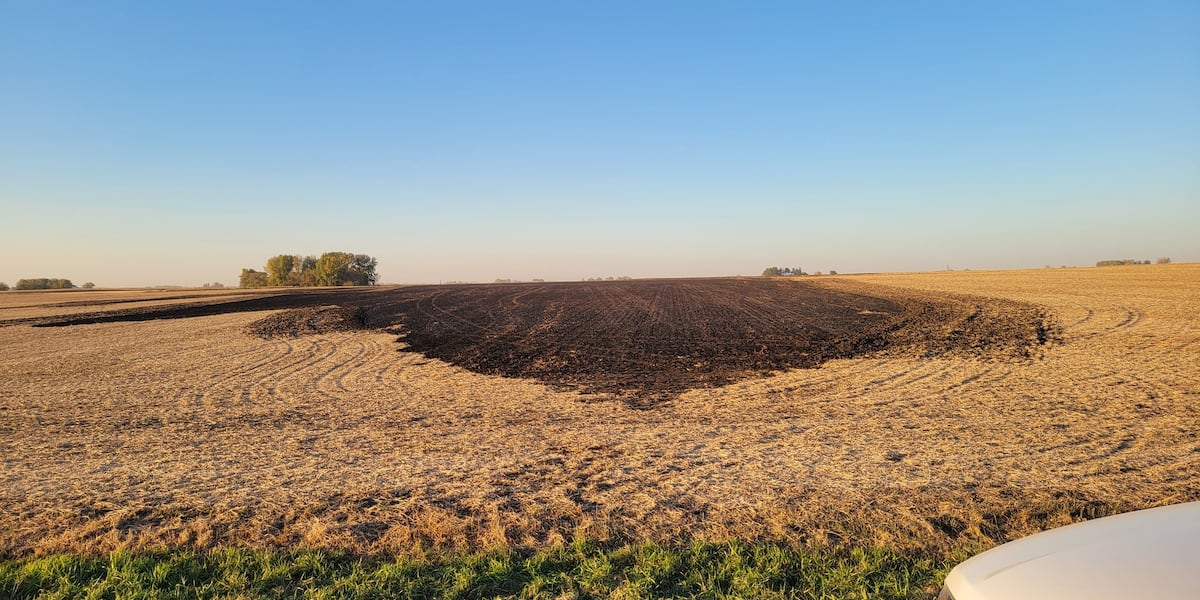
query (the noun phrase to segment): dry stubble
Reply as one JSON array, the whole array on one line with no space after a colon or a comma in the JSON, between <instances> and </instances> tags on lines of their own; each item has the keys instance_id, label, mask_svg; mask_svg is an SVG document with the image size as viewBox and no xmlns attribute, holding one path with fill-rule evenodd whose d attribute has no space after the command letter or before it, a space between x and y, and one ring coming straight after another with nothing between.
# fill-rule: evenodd
<instances>
[{"instance_id":1,"label":"dry stubble","mask_svg":"<svg viewBox=\"0 0 1200 600\"><path fill-rule=\"evenodd\" d=\"M263 341L242 332L263 313L44 328L0 327L0 550L9 555L65 550L100 551L122 546L309 545L405 551L419 544L450 548L548 545L579 536L607 539L778 537L817 544L849 537L904 547L935 547L971 538L987 543L1080 515L1080 510L1106 511L1200 499L1200 264L1096 269L860 276L854 282L1005 298L1047 306L1062 324L1064 342L1027 361L895 356L833 361L822 366L685 394L650 411L525 381L479 375L399 350L390 334L359 331Z\"/></svg>"}]
</instances>

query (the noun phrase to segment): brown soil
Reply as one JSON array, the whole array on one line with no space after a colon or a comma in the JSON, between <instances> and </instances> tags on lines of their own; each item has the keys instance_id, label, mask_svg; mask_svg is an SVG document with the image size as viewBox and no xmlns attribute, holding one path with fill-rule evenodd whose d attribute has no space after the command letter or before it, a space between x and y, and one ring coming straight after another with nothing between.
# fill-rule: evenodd
<instances>
[{"instance_id":1,"label":"brown soil","mask_svg":"<svg viewBox=\"0 0 1200 600\"><path fill-rule=\"evenodd\" d=\"M246 333L267 339L278 336L292 337L344 331L369 329L365 308L355 306L324 306L300 308L274 314L254 322L246 327Z\"/></svg>"},{"instance_id":2,"label":"brown soil","mask_svg":"<svg viewBox=\"0 0 1200 600\"><path fill-rule=\"evenodd\" d=\"M692 389L724 386L734 381L797 368L815 368L829 360L908 348L929 355L960 353L991 356L1025 353L1047 341L1047 317L1037 308L1013 302L907 293L891 288L863 285L815 285L798 281L762 279L707 279L525 285L459 286L410 291L401 307L404 339L409 349L483 374L531 378L548 384L569 386L590 393L615 393L642 407Z\"/></svg>"}]
</instances>

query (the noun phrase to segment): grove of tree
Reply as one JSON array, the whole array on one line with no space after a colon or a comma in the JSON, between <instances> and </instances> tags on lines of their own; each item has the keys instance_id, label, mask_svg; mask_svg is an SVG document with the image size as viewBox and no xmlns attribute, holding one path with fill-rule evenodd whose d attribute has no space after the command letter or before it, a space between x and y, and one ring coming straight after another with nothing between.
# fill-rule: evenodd
<instances>
[{"instance_id":1,"label":"grove of tree","mask_svg":"<svg viewBox=\"0 0 1200 600\"><path fill-rule=\"evenodd\" d=\"M1096 263L1097 267L1115 266L1134 265L1147 265L1151 264L1150 260L1120 259L1122 260L1101 260Z\"/></svg>"},{"instance_id":2,"label":"grove of tree","mask_svg":"<svg viewBox=\"0 0 1200 600\"><path fill-rule=\"evenodd\" d=\"M16 282L13 289L20 290L36 290L59 289L71 289L76 287L69 279L55 278L31 278L29 279L21 279Z\"/></svg>"},{"instance_id":3,"label":"grove of tree","mask_svg":"<svg viewBox=\"0 0 1200 600\"><path fill-rule=\"evenodd\" d=\"M368 255L342 252L327 252L317 257L282 254L268 258L263 272L252 269L243 269L239 281L239 287L245 288L262 287L303 287L352 285L356 286L375 285L378 278L376 270L378 260Z\"/></svg>"},{"instance_id":4,"label":"grove of tree","mask_svg":"<svg viewBox=\"0 0 1200 600\"><path fill-rule=\"evenodd\" d=\"M268 286L268 277L266 273L251 269L243 268L239 278L239 288L259 288Z\"/></svg>"}]
</instances>

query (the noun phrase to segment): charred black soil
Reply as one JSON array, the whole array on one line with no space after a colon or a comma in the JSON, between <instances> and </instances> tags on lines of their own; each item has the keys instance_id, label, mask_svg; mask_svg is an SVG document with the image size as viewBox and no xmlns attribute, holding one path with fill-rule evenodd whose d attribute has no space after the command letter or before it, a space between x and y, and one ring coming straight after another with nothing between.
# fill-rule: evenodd
<instances>
[{"instance_id":1,"label":"charred black soil","mask_svg":"<svg viewBox=\"0 0 1200 600\"><path fill-rule=\"evenodd\" d=\"M402 305L402 332L410 350L482 373L528 378L594 393L614 393L636 406L649 406L689 389L719 386L743 379L795 368L814 368L829 360L882 352L915 353L924 356L966 354L986 358L1026 357L1055 335L1048 317L1036 307L993 299L921 295L883 287L831 281L827 283L770 279L706 279L554 284L525 284L413 289Z\"/></svg>"},{"instance_id":2,"label":"charred black soil","mask_svg":"<svg viewBox=\"0 0 1200 600\"><path fill-rule=\"evenodd\" d=\"M405 351L416 352L480 373L537 380L590 393L615 394L632 405L648 407L690 389L715 386L788 369L817 367L829 360L882 352L924 356L966 355L987 359L1027 358L1058 337L1052 317L1039 307L998 299L912 292L840 279L806 280L730 278L710 279L435 286L341 290L295 290L230 302L147 308L34 320L27 324L50 326L202 316L222 313L290 309L249 325L248 333L266 338L358 329L384 329L401 335Z\"/></svg>"}]
</instances>

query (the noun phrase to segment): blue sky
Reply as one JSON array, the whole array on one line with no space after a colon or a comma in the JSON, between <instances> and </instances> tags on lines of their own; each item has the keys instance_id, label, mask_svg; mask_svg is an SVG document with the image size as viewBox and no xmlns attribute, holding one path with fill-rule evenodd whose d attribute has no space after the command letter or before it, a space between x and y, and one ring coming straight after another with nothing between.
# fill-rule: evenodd
<instances>
[{"instance_id":1,"label":"blue sky","mask_svg":"<svg viewBox=\"0 0 1200 600\"><path fill-rule=\"evenodd\" d=\"M234 282L241 267L260 268L272 254L345 250L378 256L383 280L393 282L591 277L755 274L771 264L847 272L1086 265L1105 258L1200 260L1200 4L1193 2L379 2L0 2L0 280L61 276L108 286Z\"/></svg>"}]
</instances>

